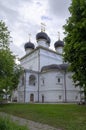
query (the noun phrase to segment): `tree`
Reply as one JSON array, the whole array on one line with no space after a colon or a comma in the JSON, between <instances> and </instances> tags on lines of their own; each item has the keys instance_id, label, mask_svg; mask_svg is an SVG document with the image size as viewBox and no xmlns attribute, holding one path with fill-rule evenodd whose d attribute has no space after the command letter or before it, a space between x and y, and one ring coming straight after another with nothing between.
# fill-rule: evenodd
<instances>
[{"instance_id":1,"label":"tree","mask_svg":"<svg viewBox=\"0 0 86 130\"><path fill-rule=\"evenodd\" d=\"M6 27L4 22L1 20L0 23L0 49L5 49L9 48L10 40L10 32L9 32L7 27Z\"/></svg>"},{"instance_id":2,"label":"tree","mask_svg":"<svg viewBox=\"0 0 86 130\"><path fill-rule=\"evenodd\" d=\"M4 91L4 94L8 94L9 92L9 95L12 91L13 90L16 88L17 88L18 83L20 74L21 73L21 69L20 66L15 63L15 58L16 58L12 53L9 48L10 40L10 34L4 22L2 21L0 21L0 94L1 96Z\"/></svg>"},{"instance_id":3,"label":"tree","mask_svg":"<svg viewBox=\"0 0 86 130\"><path fill-rule=\"evenodd\" d=\"M68 18L67 23L63 26L65 30L65 32L64 32L66 35L64 39L65 43L64 52L63 56L65 61L70 63L70 68L69 68L73 73L73 80L75 84L75 86L79 86L83 88L85 97L85 102L86 100L86 0L72 0L71 6L69 7L70 15L72 15Z\"/></svg>"}]
</instances>

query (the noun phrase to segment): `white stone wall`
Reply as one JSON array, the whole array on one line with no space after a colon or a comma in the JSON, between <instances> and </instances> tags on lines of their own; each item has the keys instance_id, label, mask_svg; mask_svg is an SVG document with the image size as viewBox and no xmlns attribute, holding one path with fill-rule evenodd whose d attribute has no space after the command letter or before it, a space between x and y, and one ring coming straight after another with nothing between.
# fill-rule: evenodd
<instances>
[{"instance_id":1,"label":"white stone wall","mask_svg":"<svg viewBox=\"0 0 86 130\"><path fill-rule=\"evenodd\" d=\"M75 87L72 79L72 73L67 73L66 76L66 85L67 93L66 91L67 95L67 101L69 102L73 101L74 102L75 101L76 102L80 101L80 88L79 87Z\"/></svg>"},{"instance_id":2,"label":"white stone wall","mask_svg":"<svg viewBox=\"0 0 86 130\"><path fill-rule=\"evenodd\" d=\"M61 64L63 63L62 56L47 50L40 47L40 48L35 51L32 52L34 53L29 54L22 59L21 62L21 66L29 70L23 75L25 76L25 80L24 85L21 85L21 80L18 89L18 101L21 102L30 102L30 95L33 94L34 96L34 102L38 102L38 95L39 97L39 102L42 102L44 100L44 102L65 102L65 99L68 102L76 102L80 101L80 95L78 86L76 89L72 81L71 77L71 73L68 72L68 73L61 72L57 70L48 71L44 73L40 73L39 76L37 72L34 71L41 71L41 68L44 66L54 64ZM31 75L35 75L36 79L35 86L29 84L29 76ZM60 82L58 82L58 78L60 78ZM44 99L43 98L44 95ZM30 71L31 70L33 71Z\"/></svg>"},{"instance_id":3,"label":"white stone wall","mask_svg":"<svg viewBox=\"0 0 86 130\"><path fill-rule=\"evenodd\" d=\"M63 63L62 56L52 52L42 49L40 49L40 71L42 67L47 65L56 64L62 64Z\"/></svg>"},{"instance_id":4,"label":"white stone wall","mask_svg":"<svg viewBox=\"0 0 86 130\"><path fill-rule=\"evenodd\" d=\"M62 56L52 52L45 49L40 48L40 49L35 51L29 55L25 57L25 58L21 60L21 66L25 68L26 69L34 70L37 71L41 70L42 67L46 65L55 64L62 64L63 62Z\"/></svg>"},{"instance_id":5,"label":"white stone wall","mask_svg":"<svg viewBox=\"0 0 86 130\"><path fill-rule=\"evenodd\" d=\"M35 51L29 55L25 56L25 58L21 60L21 66L26 69L37 71L38 71L38 51L39 50Z\"/></svg>"},{"instance_id":6,"label":"white stone wall","mask_svg":"<svg viewBox=\"0 0 86 130\"><path fill-rule=\"evenodd\" d=\"M32 72L27 72L26 81L26 89L25 102L30 102L30 94L34 94L34 102L37 102L38 100L38 74L33 72L31 73ZM29 79L30 75L34 75L36 77L35 86L29 84Z\"/></svg>"},{"instance_id":7,"label":"white stone wall","mask_svg":"<svg viewBox=\"0 0 86 130\"><path fill-rule=\"evenodd\" d=\"M44 101L47 102L62 102L63 100L63 77L62 73L60 73L57 71L58 72L54 71L49 71L51 72L43 73L40 77L40 103L42 100L42 95L44 95ZM58 83L58 80L56 79L60 78L60 83ZM44 86L42 83L42 79L44 79Z\"/></svg>"}]
</instances>

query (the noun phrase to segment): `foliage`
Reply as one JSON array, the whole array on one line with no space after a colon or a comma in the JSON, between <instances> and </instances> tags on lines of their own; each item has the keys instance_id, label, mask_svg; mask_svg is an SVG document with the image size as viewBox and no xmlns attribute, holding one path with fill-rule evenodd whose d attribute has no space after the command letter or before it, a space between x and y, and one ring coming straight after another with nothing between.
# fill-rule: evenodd
<instances>
[{"instance_id":1,"label":"foliage","mask_svg":"<svg viewBox=\"0 0 86 130\"><path fill-rule=\"evenodd\" d=\"M23 72L23 70L20 65L15 64L13 76L12 80L13 84L13 88L16 89L18 85L19 81L19 78L20 76Z\"/></svg>"},{"instance_id":2,"label":"foliage","mask_svg":"<svg viewBox=\"0 0 86 130\"><path fill-rule=\"evenodd\" d=\"M16 57L14 56L10 50L9 46L10 42L10 34L8 30L8 29L3 21L0 21L0 95L5 94L6 94L6 96L9 94L11 94L12 90L16 88L18 84L19 78L21 71L21 70L20 66L15 63L15 61Z\"/></svg>"},{"instance_id":3,"label":"foliage","mask_svg":"<svg viewBox=\"0 0 86 130\"><path fill-rule=\"evenodd\" d=\"M0 116L0 130L28 130L25 126L21 126L9 120L11 119L7 118L1 118Z\"/></svg>"},{"instance_id":4,"label":"foliage","mask_svg":"<svg viewBox=\"0 0 86 130\"><path fill-rule=\"evenodd\" d=\"M2 49L6 48L6 50L9 46L10 40L10 32L9 32L7 27L6 27L4 22L2 21L0 21L0 50L2 47Z\"/></svg>"},{"instance_id":5,"label":"foliage","mask_svg":"<svg viewBox=\"0 0 86 130\"><path fill-rule=\"evenodd\" d=\"M18 116L26 119L31 120L38 122L39 122L50 125L57 128L57 129L66 130L86 130L86 106L74 104L3 104L5 105L0 105L0 111L3 111L7 113L12 114L16 116Z\"/></svg>"},{"instance_id":6,"label":"foliage","mask_svg":"<svg viewBox=\"0 0 86 130\"><path fill-rule=\"evenodd\" d=\"M12 81L11 83L12 79L13 71L15 63L14 58L14 57L9 50L7 50L1 49L0 52L0 62L1 60L0 65L0 88L3 88L3 86L5 90L5 87L10 86L12 85Z\"/></svg>"},{"instance_id":7,"label":"foliage","mask_svg":"<svg viewBox=\"0 0 86 130\"><path fill-rule=\"evenodd\" d=\"M65 61L70 63L70 69L73 73L73 79L76 86L78 86L78 85L84 89L85 99L86 101L86 0L72 0L71 6L69 7L70 15L71 15L68 19L66 25L64 25L65 32L66 36L64 39L65 43L64 52L64 59Z\"/></svg>"}]
</instances>

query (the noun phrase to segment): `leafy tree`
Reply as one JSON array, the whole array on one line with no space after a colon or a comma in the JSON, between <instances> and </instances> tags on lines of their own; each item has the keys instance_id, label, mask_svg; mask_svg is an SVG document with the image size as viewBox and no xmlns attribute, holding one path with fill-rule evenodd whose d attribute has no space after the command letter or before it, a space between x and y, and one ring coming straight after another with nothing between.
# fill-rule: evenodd
<instances>
[{"instance_id":1,"label":"leafy tree","mask_svg":"<svg viewBox=\"0 0 86 130\"><path fill-rule=\"evenodd\" d=\"M10 40L10 32L9 32L7 27L6 27L4 22L1 20L0 23L0 49L5 49L9 48Z\"/></svg>"},{"instance_id":2,"label":"leafy tree","mask_svg":"<svg viewBox=\"0 0 86 130\"><path fill-rule=\"evenodd\" d=\"M65 33L66 35L64 39L65 43L64 52L64 59L65 61L70 63L70 69L73 73L73 79L76 86L78 86L78 85L83 88L85 97L85 102L86 100L86 0L72 0L71 6L69 7L70 15L71 15L68 19L66 24L64 25Z\"/></svg>"},{"instance_id":3,"label":"leafy tree","mask_svg":"<svg viewBox=\"0 0 86 130\"><path fill-rule=\"evenodd\" d=\"M16 58L12 53L9 48L10 40L10 34L4 22L2 21L0 21L0 93L2 96L3 92L7 95L9 92L9 95L12 91L13 90L16 88L17 88L18 83L20 74L21 73L21 69L20 66L15 63L15 58Z\"/></svg>"}]
</instances>

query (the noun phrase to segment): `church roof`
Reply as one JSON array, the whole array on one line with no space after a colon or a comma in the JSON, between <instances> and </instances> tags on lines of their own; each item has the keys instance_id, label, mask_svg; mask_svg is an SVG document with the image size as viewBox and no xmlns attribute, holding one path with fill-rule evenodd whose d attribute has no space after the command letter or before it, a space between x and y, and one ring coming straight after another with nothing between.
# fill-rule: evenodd
<instances>
[{"instance_id":1,"label":"church roof","mask_svg":"<svg viewBox=\"0 0 86 130\"><path fill-rule=\"evenodd\" d=\"M33 51L25 55L21 58L19 59L21 60L27 57L28 56L29 56L33 53L41 49L42 49L55 54L58 55L62 56L62 54L58 54L60 53L53 51L55 50L49 49L48 48L41 46L39 46L34 49L33 50Z\"/></svg>"},{"instance_id":2,"label":"church roof","mask_svg":"<svg viewBox=\"0 0 86 130\"><path fill-rule=\"evenodd\" d=\"M43 72L49 70L57 70L55 69L60 70L65 70L63 71L67 70L68 66L68 64L53 64L49 65L42 67L41 72Z\"/></svg>"}]
</instances>

